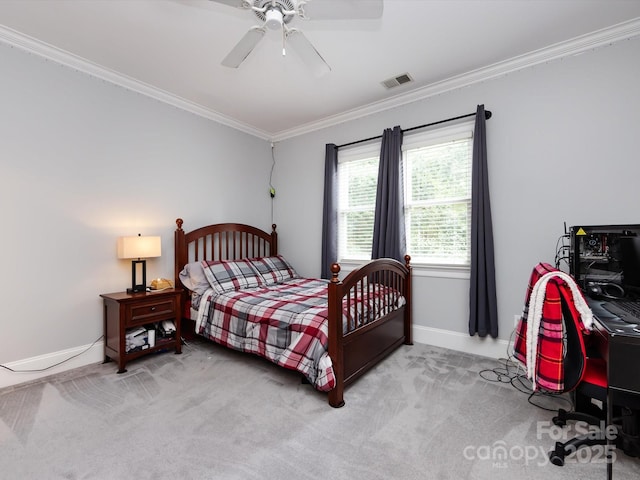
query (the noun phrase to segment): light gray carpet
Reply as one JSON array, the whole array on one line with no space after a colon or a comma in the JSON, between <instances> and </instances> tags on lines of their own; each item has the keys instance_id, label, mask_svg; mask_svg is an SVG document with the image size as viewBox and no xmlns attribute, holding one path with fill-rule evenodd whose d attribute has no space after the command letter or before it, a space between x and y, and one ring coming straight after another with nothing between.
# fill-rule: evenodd
<instances>
[{"instance_id":1,"label":"light gray carpet","mask_svg":"<svg viewBox=\"0 0 640 480\"><path fill-rule=\"evenodd\" d=\"M564 468L548 464L546 452L554 443L547 433L539 434L539 424L548 426L552 414L527 403L527 396L508 384L489 381L478 372L500 366L498 361L424 345L405 346L345 391L346 406L335 410L327 404L326 396L301 383L297 375L249 355L233 352L203 340L185 345L183 354L164 353L150 356L128 364L128 372L117 376L115 363L91 365L26 385L0 390L0 479L301 479L531 479L605 479L606 467L601 458L568 459ZM614 479L640 478L640 460L618 453L614 468ZM548 399L554 408L562 404L559 399ZM489 458L504 451L503 457Z\"/></svg>"}]
</instances>

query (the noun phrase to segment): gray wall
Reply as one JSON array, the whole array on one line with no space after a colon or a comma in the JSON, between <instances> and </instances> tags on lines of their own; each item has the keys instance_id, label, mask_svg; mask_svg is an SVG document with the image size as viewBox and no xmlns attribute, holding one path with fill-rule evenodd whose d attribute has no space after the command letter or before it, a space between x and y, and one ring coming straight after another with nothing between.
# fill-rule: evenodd
<instances>
[{"instance_id":1,"label":"gray wall","mask_svg":"<svg viewBox=\"0 0 640 480\"><path fill-rule=\"evenodd\" d=\"M0 216L2 224L2 247L0 251L2 301L0 305L0 364L91 344L102 334L102 305L99 293L122 291L131 284L131 262L116 259L116 238L122 235L149 234L162 236L162 257L147 261L147 277L173 277L173 235L176 217L183 217L185 230L220 221L244 222L266 228L271 224L268 188L271 159L268 142L167 105L163 103L0 43L0 104L3 110L0 119Z\"/></svg>"},{"instance_id":2,"label":"gray wall","mask_svg":"<svg viewBox=\"0 0 640 480\"><path fill-rule=\"evenodd\" d=\"M66 351L79 351L102 335L101 293L123 290L130 282L130 262L116 259L116 237L135 233L162 235L163 257L148 261L148 277L172 277L174 218L184 217L186 229L223 221L240 221L267 229L272 221L267 191L271 164L270 143L0 43L0 103L3 113L0 119L0 213L2 221L0 328L0 364L39 357L44 365L52 363L49 354L60 360ZM274 219L280 233L280 249L304 276L319 276L324 156L325 143L340 144L380 134L384 128L399 125L405 128L473 111L480 102L495 114L487 125L490 180L494 223L501 341L482 341L467 335L468 279L442 276L417 269L414 285L414 319L417 340L494 355L497 348L503 349L513 327L513 315L520 313L529 272L537 261L554 261L556 242L566 224L640 223L638 177L640 90L640 38L541 65L276 143ZM0 387L24 378L0 371ZM101 351L94 349L94 356L80 362L98 361Z\"/></svg>"},{"instance_id":3,"label":"gray wall","mask_svg":"<svg viewBox=\"0 0 640 480\"><path fill-rule=\"evenodd\" d=\"M500 342L484 341L468 337L468 279L422 276L425 272L416 271L414 286L414 320L419 339L475 350L478 354L504 348L513 328L515 315L521 312L528 278L533 265L540 261L554 262L556 242L563 233L563 224L640 223L639 203L640 91L640 39L636 38L574 56L543 64L346 123L280 142L276 146L276 218L281 236L282 249L304 275L319 275L320 260L324 147L326 143L341 144L381 134L384 128L398 125L407 128L475 111L476 104L484 104L494 115L487 123L489 176L495 237Z\"/></svg>"}]
</instances>

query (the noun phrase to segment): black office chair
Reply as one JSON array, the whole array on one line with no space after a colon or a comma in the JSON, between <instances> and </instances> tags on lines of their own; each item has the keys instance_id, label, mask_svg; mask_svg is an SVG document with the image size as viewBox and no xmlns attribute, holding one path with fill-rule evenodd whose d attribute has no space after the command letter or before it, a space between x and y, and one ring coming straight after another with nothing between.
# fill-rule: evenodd
<instances>
[{"instance_id":1,"label":"black office chair","mask_svg":"<svg viewBox=\"0 0 640 480\"><path fill-rule=\"evenodd\" d=\"M580 314L573 298L573 293L578 288L570 288L566 274L547 263L539 263L532 271L525 300L525 311L517 329L514 356L527 366L527 322L534 320L527 316L532 310L530 303L533 292L544 285L538 283L543 276L550 276L544 288L544 301L542 322L536 341L538 352L536 360L534 381L538 388L557 394L569 392L573 401L574 411L559 410L558 415L552 419L557 426L564 426L570 420L582 421L598 427L605 416L606 408L598 409L591 403L591 399L598 399L606 407L607 391L607 377L605 361L588 355L588 332L582 323ZM592 434L573 438L566 442L557 442L554 449L548 454L552 463L562 466L566 456L585 446L601 445L606 443L606 437Z\"/></svg>"},{"instance_id":2,"label":"black office chair","mask_svg":"<svg viewBox=\"0 0 640 480\"><path fill-rule=\"evenodd\" d=\"M594 334L587 330L583 324L572 293L578 290L570 288L565 276L552 276L545 286L545 302L549 302L545 311L547 324L542 329L557 330L561 326L563 336L561 350L552 350L559 359L543 354L543 360L537 361L536 379L554 393L569 393L574 407L573 411L559 409L558 413L552 420L556 426L564 426L570 421L578 421L585 422L592 426L586 434L573 437L565 442L557 442L549 454L550 461L556 466L563 466L567 456L586 446L603 445L607 443L605 432L596 433L606 419L608 382L606 364L604 360L592 354ZM640 422L637 413L640 406L625 402L628 406L614 409L616 417L614 421L617 431L615 446L631 456L640 456L640 445L638 434L640 430ZM560 271L546 263L539 263L534 269L531 276L525 300L525 313L518 327L515 348L515 356L526 365L526 325L532 291L542 276ZM559 345L552 338L552 349ZM599 405L594 404L593 400L599 400ZM558 372L557 364L562 368ZM544 339L536 341L544 343Z\"/></svg>"},{"instance_id":3,"label":"black office chair","mask_svg":"<svg viewBox=\"0 0 640 480\"><path fill-rule=\"evenodd\" d=\"M571 412L560 408L557 415L552 420L556 426L565 426L568 421L580 421L599 428L606 419L607 390L608 386L606 365L605 360L589 355L589 345L591 338L584 334L579 317L572 300L561 294L563 321L565 328L565 339L566 353L563 363L565 379L565 391L569 393L575 409ZM600 432L596 435L590 428L590 433L576 436L565 442L557 442L549 454L550 461L555 465L564 466L565 457L577 451L577 449L586 446L603 445L607 443L605 432ZM599 406L595 405L592 400L598 400Z\"/></svg>"}]
</instances>

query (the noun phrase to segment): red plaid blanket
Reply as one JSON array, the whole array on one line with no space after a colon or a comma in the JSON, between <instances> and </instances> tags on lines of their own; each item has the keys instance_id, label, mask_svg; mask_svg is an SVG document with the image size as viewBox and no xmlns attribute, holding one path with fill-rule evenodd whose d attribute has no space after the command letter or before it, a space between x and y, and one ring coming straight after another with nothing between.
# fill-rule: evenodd
<instances>
[{"instance_id":1,"label":"red plaid blanket","mask_svg":"<svg viewBox=\"0 0 640 480\"><path fill-rule=\"evenodd\" d=\"M218 343L237 350L257 354L279 365L302 373L317 390L328 391L335 387L335 377L331 360L328 354L328 311L327 292L328 284L325 280L296 278L275 285L216 294L212 291L205 293L200 305L196 327L196 332ZM344 317L344 326L365 323L405 303L403 297L388 295L389 289L385 287L374 289L366 288L377 292L376 300L369 299L368 306L363 303L362 295L351 297L352 304L350 310Z\"/></svg>"},{"instance_id":2,"label":"red plaid blanket","mask_svg":"<svg viewBox=\"0 0 640 480\"><path fill-rule=\"evenodd\" d=\"M537 340L537 348L535 372L535 378L532 379L534 386L539 386L551 392L564 392L564 371L563 360L565 353L563 314L562 308L563 302L569 310L572 317L566 321L575 321L581 317L576 308L571 289L563 279L558 277L551 277L546 285L539 331ZM537 282L545 273L560 272L548 263L539 263L534 269L530 278L525 298L525 304L522 317L516 329L516 334L514 344L514 357L527 367L527 328L531 296ZM588 329L584 328L582 333L588 333Z\"/></svg>"}]
</instances>

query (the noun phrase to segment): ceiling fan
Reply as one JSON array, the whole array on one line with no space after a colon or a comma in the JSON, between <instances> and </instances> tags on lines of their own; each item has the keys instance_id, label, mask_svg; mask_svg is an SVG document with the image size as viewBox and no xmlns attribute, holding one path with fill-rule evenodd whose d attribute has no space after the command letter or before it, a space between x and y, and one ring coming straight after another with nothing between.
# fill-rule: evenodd
<instances>
[{"instance_id":1,"label":"ceiling fan","mask_svg":"<svg viewBox=\"0 0 640 480\"><path fill-rule=\"evenodd\" d=\"M306 20L359 19L374 19L382 17L383 7L383 0L210 0L214 2L249 10L263 23L249 29L242 38L222 61L222 65L236 69L248 56L264 36L268 30L278 30L282 31L283 55L287 54L284 46L289 45L296 52L315 75L319 76L329 72L330 67L320 54L299 29L287 26L296 17Z\"/></svg>"}]
</instances>

